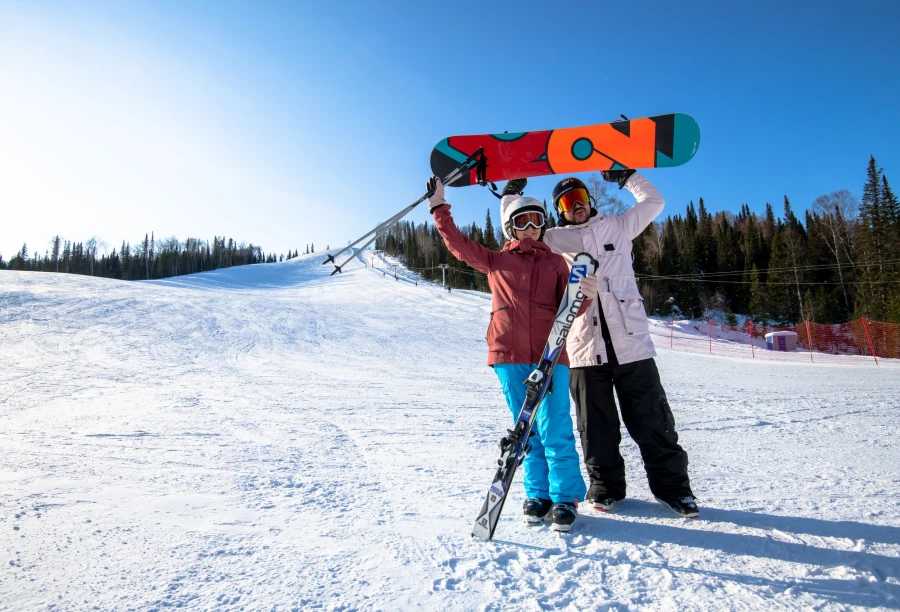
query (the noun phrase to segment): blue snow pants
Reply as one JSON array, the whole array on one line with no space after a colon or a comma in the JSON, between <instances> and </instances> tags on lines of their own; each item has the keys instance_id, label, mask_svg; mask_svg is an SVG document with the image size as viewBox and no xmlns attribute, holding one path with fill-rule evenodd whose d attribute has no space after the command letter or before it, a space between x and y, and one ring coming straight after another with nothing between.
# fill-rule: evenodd
<instances>
[{"instance_id":1,"label":"blue snow pants","mask_svg":"<svg viewBox=\"0 0 900 612\"><path fill-rule=\"evenodd\" d=\"M532 449L524 461L524 485L527 498L549 499L555 502L577 502L584 499L586 488L582 475L580 460L576 450L570 408L569 383L569 368L558 364L553 372L551 392L545 397L536 414L533 429L536 433L530 440ZM501 384L506 401L515 421L518 417L526 394L526 386L522 383L537 366L525 364L495 364L493 368Z\"/></svg>"}]
</instances>

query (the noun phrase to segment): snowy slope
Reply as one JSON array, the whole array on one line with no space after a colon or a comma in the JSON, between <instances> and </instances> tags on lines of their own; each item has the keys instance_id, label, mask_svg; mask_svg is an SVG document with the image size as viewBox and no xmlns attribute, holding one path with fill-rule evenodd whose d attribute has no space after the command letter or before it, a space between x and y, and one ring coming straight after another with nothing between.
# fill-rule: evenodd
<instances>
[{"instance_id":1,"label":"snowy slope","mask_svg":"<svg viewBox=\"0 0 900 612\"><path fill-rule=\"evenodd\" d=\"M490 309L489 296L399 281L356 263L332 278L320 255L147 283L128 283L66 275L0 272L0 554L0 610L158 609L177 605L200 609L366 609L493 610L696 609L900 608L900 453L897 446L900 369L780 363L662 351L658 360L703 510L699 520L679 520L651 500L634 442L623 440L631 495L614 515L600 516L586 509L567 538L520 524L521 486L516 485L493 543L472 542L469 530L493 471L497 439L510 420L486 357L483 338Z\"/></svg>"}]
</instances>

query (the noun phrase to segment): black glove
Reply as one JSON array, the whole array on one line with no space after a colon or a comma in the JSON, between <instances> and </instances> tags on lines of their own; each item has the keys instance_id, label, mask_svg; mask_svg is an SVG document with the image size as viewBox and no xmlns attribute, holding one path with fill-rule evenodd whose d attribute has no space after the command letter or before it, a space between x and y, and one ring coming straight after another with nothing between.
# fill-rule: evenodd
<instances>
[{"instance_id":1,"label":"black glove","mask_svg":"<svg viewBox=\"0 0 900 612\"><path fill-rule=\"evenodd\" d=\"M527 183L527 178L522 178L520 179L510 179L505 186L502 192L501 196L510 195L523 195L523 190Z\"/></svg>"},{"instance_id":2,"label":"black glove","mask_svg":"<svg viewBox=\"0 0 900 612\"><path fill-rule=\"evenodd\" d=\"M605 181L618 183L620 189L622 189L630 177L635 173L635 169L625 169L621 170L608 170L601 173Z\"/></svg>"}]
</instances>

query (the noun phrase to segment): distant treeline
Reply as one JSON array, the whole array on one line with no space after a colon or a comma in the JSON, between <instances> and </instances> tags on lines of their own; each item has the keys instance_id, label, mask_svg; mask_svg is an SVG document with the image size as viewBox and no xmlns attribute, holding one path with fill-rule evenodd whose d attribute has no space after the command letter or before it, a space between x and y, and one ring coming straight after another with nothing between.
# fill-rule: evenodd
<instances>
[{"instance_id":1,"label":"distant treeline","mask_svg":"<svg viewBox=\"0 0 900 612\"><path fill-rule=\"evenodd\" d=\"M768 202L761 218L744 204L737 216L729 212L708 213L703 199L688 204L684 215L676 214L651 224L634 242L634 265L648 313L666 316L673 314L696 318L714 316L733 324L736 312L744 314L765 325L789 325L801 320L823 323L838 323L861 317L900 323L900 204L873 156L869 161L861 202L845 189L818 197L800 221L785 195L782 215L778 218ZM447 282L453 287L488 291L486 277L452 257L433 225L401 222L377 238L376 247L403 260L426 279L441 280L441 264L447 264ZM504 241L501 231L493 225L489 210L483 228L474 223L460 227L463 235L491 249L499 249ZM620 214L626 208L597 174L586 181L603 214Z\"/></svg>"},{"instance_id":2,"label":"distant treeline","mask_svg":"<svg viewBox=\"0 0 900 612\"><path fill-rule=\"evenodd\" d=\"M71 242L58 236L52 240L50 249L42 255L29 253L27 244L6 263L0 255L0 269L69 273L88 275L126 280L142 280L157 279L256 263L268 263L285 260L285 255L264 254L261 247L215 236L211 242L190 238L181 243L176 237L158 240L151 233L135 246L123 241L120 248L107 253L105 244L93 238L85 242ZM288 253L287 260L296 257L298 252Z\"/></svg>"}]
</instances>

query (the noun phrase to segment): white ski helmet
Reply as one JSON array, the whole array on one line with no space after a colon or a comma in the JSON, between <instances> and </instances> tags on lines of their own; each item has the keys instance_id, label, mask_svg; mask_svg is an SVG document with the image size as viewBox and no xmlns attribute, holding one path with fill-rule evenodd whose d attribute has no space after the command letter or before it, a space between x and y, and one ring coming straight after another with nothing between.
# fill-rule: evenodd
<instances>
[{"instance_id":1,"label":"white ski helmet","mask_svg":"<svg viewBox=\"0 0 900 612\"><path fill-rule=\"evenodd\" d=\"M504 203L508 198L501 199L501 212L502 230L505 237L509 240L515 240L516 238L513 232L512 223L512 218L517 214L523 212L535 211L543 214L546 221L546 211L542 203L537 199L525 196L521 196L513 200ZM543 240L544 230L542 227L539 240Z\"/></svg>"}]
</instances>

